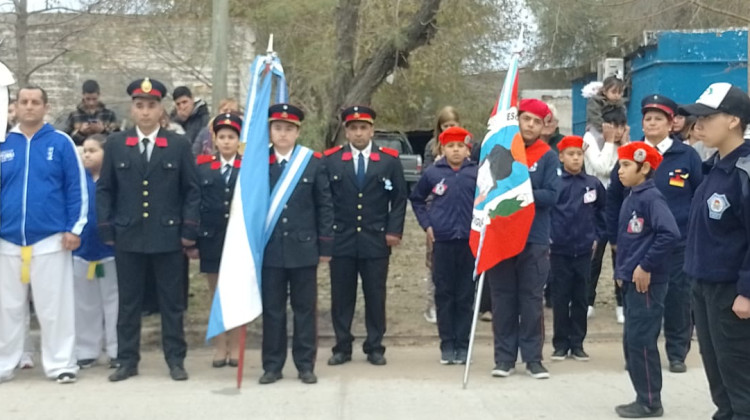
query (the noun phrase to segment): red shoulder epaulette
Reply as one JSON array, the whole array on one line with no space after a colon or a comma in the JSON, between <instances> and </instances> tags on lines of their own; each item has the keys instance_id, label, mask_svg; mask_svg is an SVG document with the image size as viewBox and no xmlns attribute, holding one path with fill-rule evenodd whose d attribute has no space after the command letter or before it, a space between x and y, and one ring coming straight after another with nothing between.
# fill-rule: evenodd
<instances>
[{"instance_id":1,"label":"red shoulder epaulette","mask_svg":"<svg viewBox=\"0 0 750 420\"><path fill-rule=\"evenodd\" d=\"M340 146L336 146L327 150L322 153L326 156L329 156L337 152L343 148L343 146L339 145Z\"/></svg>"},{"instance_id":2,"label":"red shoulder epaulette","mask_svg":"<svg viewBox=\"0 0 750 420\"><path fill-rule=\"evenodd\" d=\"M196 159L198 165L206 164L215 160L215 156L213 155L204 154L202 155L198 155Z\"/></svg>"},{"instance_id":3,"label":"red shoulder epaulette","mask_svg":"<svg viewBox=\"0 0 750 420\"><path fill-rule=\"evenodd\" d=\"M392 157L397 158L399 157L399 152L396 150L391 148L385 147L379 147L379 150L382 151L382 152L392 156Z\"/></svg>"},{"instance_id":4,"label":"red shoulder epaulette","mask_svg":"<svg viewBox=\"0 0 750 420\"><path fill-rule=\"evenodd\" d=\"M323 157L323 154L319 152L314 152L313 155L315 158L319 159Z\"/></svg>"}]
</instances>

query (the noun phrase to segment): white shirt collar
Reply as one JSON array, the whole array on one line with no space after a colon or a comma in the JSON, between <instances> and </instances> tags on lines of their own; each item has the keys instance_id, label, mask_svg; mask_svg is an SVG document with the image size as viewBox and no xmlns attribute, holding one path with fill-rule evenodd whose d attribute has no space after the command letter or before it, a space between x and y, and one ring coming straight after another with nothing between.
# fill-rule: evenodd
<instances>
[{"instance_id":1,"label":"white shirt collar","mask_svg":"<svg viewBox=\"0 0 750 420\"><path fill-rule=\"evenodd\" d=\"M150 144L154 144L156 138L159 131L159 129L158 128L148 135L143 133L137 125L136 128L136 132L140 143L144 138L148 138L150 140Z\"/></svg>"},{"instance_id":2,"label":"white shirt collar","mask_svg":"<svg viewBox=\"0 0 750 420\"><path fill-rule=\"evenodd\" d=\"M645 139L644 140L645 143L651 146L656 148L659 152L659 153L663 155L666 151L668 151L673 144L674 141L671 137L667 136L667 137L656 145L652 144L649 140Z\"/></svg>"},{"instance_id":3,"label":"white shirt collar","mask_svg":"<svg viewBox=\"0 0 750 420\"><path fill-rule=\"evenodd\" d=\"M278 152L274 147L274 152L276 159L276 161L280 163L281 161L286 160L288 164L289 163L294 149L292 148L287 154L283 155Z\"/></svg>"},{"instance_id":4,"label":"white shirt collar","mask_svg":"<svg viewBox=\"0 0 750 420\"><path fill-rule=\"evenodd\" d=\"M236 154L229 160L225 160L223 156L220 153L221 168L223 168L228 164L231 166L229 167L234 167L234 163L237 155Z\"/></svg>"},{"instance_id":5,"label":"white shirt collar","mask_svg":"<svg viewBox=\"0 0 750 420\"><path fill-rule=\"evenodd\" d=\"M369 159L370 154L372 150L373 144L371 140L369 143L364 149L360 150L355 147L351 145L350 145L352 153L353 158L356 160L361 152L365 160Z\"/></svg>"}]
</instances>

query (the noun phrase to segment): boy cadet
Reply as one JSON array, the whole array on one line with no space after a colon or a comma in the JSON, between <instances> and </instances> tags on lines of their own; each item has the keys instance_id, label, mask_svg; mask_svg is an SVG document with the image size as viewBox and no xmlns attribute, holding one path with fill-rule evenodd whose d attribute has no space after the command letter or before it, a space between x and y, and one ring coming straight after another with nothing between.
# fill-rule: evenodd
<instances>
[{"instance_id":1,"label":"boy cadet","mask_svg":"<svg viewBox=\"0 0 750 420\"><path fill-rule=\"evenodd\" d=\"M684 112L697 116L705 146L718 148L718 153L707 161L708 171L703 183L698 187L691 205L685 264L685 270L693 282L693 308L700 350L713 401L718 408L712 419L731 420L750 419L750 146L743 138L743 133L750 122L750 99L745 92L727 83L717 83L710 86L694 104L683 107Z\"/></svg>"},{"instance_id":2,"label":"boy cadet","mask_svg":"<svg viewBox=\"0 0 750 420\"><path fill-rule=\"evenodd\" d=\"M674 242L680 237L679 229L664 197L656 186L652 176L663 160L658 150L643 142L633 142L618 149L619 165L618 174L619 180L624 187L630 188L630 193L622 204L616 230L618 248L614 279L622 286L625 317L623 337L626 366L636 394L636 400L632 403L616 406L615 411L620 417L633 418L660 417L663 413L661 398L662 379L660 358L657 342L661 328L671 267L665 257L669 255Z\"/></svg>"},{"instance_id":3,"label":"boy cadet","mask_svg":"<svg viewBox=\"0 0 750 420\"><path fill-rule=\"evenodd\" d=\"M100 179L97 185L97 214L99 218L99 231L103 242L114 245L119 291L118 346L119 368L109 377L109 381L121 381L138 374L141 320L145 278L150 265L153 269L162 320L162 342L165 356L172 380L186 380L188 376L183 364L187 349L183 330L183 313L185 309L185 267L183 249L195 246L199 215L200 195L195 162L186 138L160 128L159 121L163 111L161 100L166 94L166 87L157 80L146 78L133 81L126 90L132 98L131 110L136 126L128 131L112 134L107 141Z\"/></svg>"},{"instance_id":4,"label":"boy cadet","mask_svg":"<svg viewBox=\"0 0 750 420\"><path fill-rule=\"evenodd\" d=\"M687 277L683 270L685 243L688 227L688 213L695 191L702 181L701 159L693 148L669 137L672 124L678 106L674 101L662 95L655 94L644 97L641 104L643 118L644 142L649 145L655 147L663 158L662 162L654 171L653 182L663 195L682 234L670 246L672 251L665 257L670 267L669 286L666 294L663 323L666 353L669 361L669 371L675 373L682 373L688 370L684 362L690 348L692 332L689 285ZM627 192L617 177L617 165L612 173L609 191L607 212L612 228L616 223L619 208Z\"/></svg>"},{"instance_id":5,"label":"boy cadet","mask_svg":"<svg viewBox=\"0 0 750 420\"><path fill-rule=\"evenodd\" d=\"M336 339L332 357L328 361L328 365L340 365L351 360L353 336L350 331L355 308L358 276L362 277L362 287L366 305L365 316L367 335L363 348L369 362L374 365L386 365L382 341L386 327L385 299L388 267L391 248L400 244L404 223L407 191L401 163L395 150L373 145L375 111L365 106L350 106L342 112L341 117L349 144L327 150L325 162L329 175L334 205L334 245L331 269L332 318Z\"/></svg>"},{"instance_id":6,"label":"boy cadet","mask_svg":"<svg viewBox=\"0 0 750 420\"><path fill-rule=\"evenodd\" d=\"M19 90L17 110L19 124L12 129L7 138L0 138L0 169L2 173L0 191L0 381L10 380L24 350L24 341L28 324L24 322L28 304L29 282L41 330L42 362L46 376L60 383L76 382L78 370L74 353L75 346L73 266L72 251L79 247L81 233L87 221L88 197L85 171L71 138L44 122L44 117L49 108L47 94L41 87L29 86Z\"/></svg>"},{"instance_id":7,"label":"boy cadet","mask_svg":"<svg viewBox=\"0 0 750 420\"><path fill-rule=\"evenodd\" d=\"M544 124L552 115L545 102L534 99L523 99L519 105L519 129L525 145L529 175L532 186L536 212L528 237L525 249L516 257L502 261L487 272L491 293L495 367L492 371L493 376L506 377L514 373L519 350L529 375L537 379L549 379L549 373L541 363L544 338L543 309L543 291L549 272L550 212L557 202L559 179L557 172L560 165L559 158L540 137Z\"/></svg>"},{"instance_id":8,"label":"boy cadet","mask_svg":"<svg viewBox=\"0 0 750 420\"><path fill-rule=\"evenodd\" d=\"M605 189L601 182L594 176L586 174L583 169L584 155L584 139L577 136L565 136L557 145L563 166L560 179L560 194L551 216L551 256L553 315L554 333L552 341L554 348L551 360L564 360L569 354L578 361L587 361L589 357L584 350L583 343L587 330L587 303L586 289L591 273L591 265L592 253L597 243L606 233L604 206L605 206Z\"/></svg>"},{"instance_id":9,"label":"boy cadet","mask_svg":"<svg viewBox=\"0 0 750 420\"><path fill-rule=\"evenodd\" d=\"M294 318L292 354L299 378L305 385L318 382L314 370L317 348L317 267L319 262L330 262L333 243L333 205L327 174L319 153L314 153L296 144L304 114L298 107L288 104L277 104L269 108L270 137L269 178L271 190L291 179L291 194L286 202L280 204L282 209L270 239L265 249L262 272L263 336L262 354L264 375L258 380L262 384L270 384L282 378L282 371L287 355L287 333L286 328L287 296L289 296Z\"/></svg>"}]
</instances>

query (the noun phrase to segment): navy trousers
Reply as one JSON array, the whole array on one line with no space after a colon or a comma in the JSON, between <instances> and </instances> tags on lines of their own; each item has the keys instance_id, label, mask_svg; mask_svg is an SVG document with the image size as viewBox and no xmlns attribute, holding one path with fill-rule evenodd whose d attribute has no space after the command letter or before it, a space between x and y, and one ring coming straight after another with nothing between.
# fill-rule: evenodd
<instances>
[{"instance_id":1,"label":"navy trousers","mask_svg":"<svg viewBox=\"0 0 750 420\"><path fill-rule=\"evenodd\" d=\"M564 350L583 349L583 343L587 330L587 295L586 290L591 268L591 252L576 257L556 254L552 254L550 258L552 274L553 328L553 337L552 342L555 350Z\"/></svg>"},{"instance_id":2,"label":"navy trousers","mask_svg":"<svg viewBox=\"0 0 750 420\"><path fill-rule=\"evenodd\" d=\"M468 350L470 330L472 321L474 293L475 286L473 280L474 258L467 240L435 241L433 257L433 279L435 286L435 300L438 332L441 342L441 351Z\"/></svg>"},{"instance_id":3,"label":"navy trousers","mask_svg":"<svg viewBox=\"0 0 750 420\"><path fill-rule=\"evenodd\" d=\"M700 350L713 401L719 410L713 415L713 420L750 420L750 320L738 318L732 310L732 306L737 295L736 283L709 283L698 280L693 283L692 293L695 322Z\"/></svg>"},{"instance_id":4,"label":"navy trousers","mask_svg":"<svg viewBox=\"0 0 750 420\"><path fill-rule=\"evenodd\" d=\"M636 400L639 404L653 408L662 407L661 399L662 377L660 357L657 342L661 330L661 326L664 313L664 303L668 287L668 283L650 283L647 293L638 293L633 282L624 282L622 287L625 318L623 339L625 358L629 375L637 395Z\"/></svg>"},{"instance_id":5,"label":"navy trousers","mask_svg":"<svg viewBox=\"0 0 750 420\"><path fill-rule=\"evenodd\" d=\"M670 263L672 267L670 273L669 286L665 300L664 327L665 347L669 362L684 362L690 348L693 328L693 323L691 313L691 296L689 279L683 269L685 254L685 247L678 247L673 252Z\"/></svg>"},{"instance_id":6,"label":"navy trousers","mask_svg":"<svg viewBox=\"0 0 750 420\"><path fill-rule=\"evenodd\" d=\"M486 279L490 284L492 307L492 318L494 341L494 356L496 364L507 362L515 363L519 350L524 363L542 361L542 352L544 340L543 298L544 288L550 269L548 245L529 243L518 256L505 260L486 272Z\"/></svg>"}]
</instances>

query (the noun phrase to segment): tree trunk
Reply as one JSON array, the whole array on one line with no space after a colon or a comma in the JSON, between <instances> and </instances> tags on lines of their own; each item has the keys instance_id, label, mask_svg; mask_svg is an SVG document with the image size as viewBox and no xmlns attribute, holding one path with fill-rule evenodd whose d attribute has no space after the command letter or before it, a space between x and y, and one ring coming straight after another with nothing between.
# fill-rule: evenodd
<instances>
[{"instance_id":1,"label":"tree trunk","mask_svg":"<svg viewBox=\"0 0 750 420\"><path fill-rule=\"evenodd\" d=\"M16 58L15 75L19 86L26 86L29 82L29 65L27 52L28 50L27 40L28 28L28 17L27 0L19 0L15 2L15 11L16 17L15 24Z\"/></svg>"},{"instance_id":2,"label":"tree trunk","mask_svg":"<svg viewBox=\"0 0 750 420\"><path fill-rule=\"evenodd\" d=\"M437 31L435 20L442 0L422 0L419 10L412 18L407 26L399 29L399 33L395 34L376 48L370 57L364 60L354 73L354 65L360 0L340 0L336 15L336 28L337 44L333 88L331 116L325 138L327 147L335 145L339 126L339 114L342 107L354 104L369 104L376 90L395 67L408 67L408 58L412 51L428 43L435 35Z\"/></svg>"}]
</instances>

